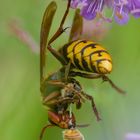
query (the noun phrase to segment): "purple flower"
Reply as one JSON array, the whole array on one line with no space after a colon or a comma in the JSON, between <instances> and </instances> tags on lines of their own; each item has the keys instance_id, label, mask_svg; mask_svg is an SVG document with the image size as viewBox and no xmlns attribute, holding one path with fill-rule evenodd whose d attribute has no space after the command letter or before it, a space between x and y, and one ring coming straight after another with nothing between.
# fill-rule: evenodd
<instances>
[{"instance_id":1,"label":"purple flower","mask_svg":"<svg viewBox=\"0 0 140 140\"><path fill-rule=\"evenodd\" d=\"M115 13L114 16L115 21L119 24L122 25L127 23L129 19L129 12L128 8L125 7L127 6L122 5L120 6L116 6L114 10Z\"/></svg>"},{"instance_id":2,"label":"purple flower","mask_svg":"<svg viewBox=\"0 0 140 140\"><path fill-rule=\"evenodd\" d=\"M104 4L103 2L105 1L101 0L95 0L93 1L88 1L86 6L83 7L81 11L81 15L87 19L90 20L96 17L97 13L97 12L101 12L103 8Z\"/></svg>"},{"instance_id":3,"label":"purple flower","mask_svg":"<svg viewBox=\"0 0 140 140\"><path fill-rule=\"evenodd\" d=\"M130 12L135 18L139 18L140 16L140 0L128 0L128 5L127 6L130 11Z\"/></svg>"},{"instance_id":4,"label":"purple flower","mask_svg":"<svg viewBox=\"0 0 140 140\"><path fill-rule=\"evenodd\" d=\"M125 140L140 140L140 134L138 133L127 133L125 136Z\"/></svg>"},{"instance_id":5,"label":"purple flower","mask_svg":"<svg viewBox=\"0 0 140 140\"><path fill-rule=\"evenodd\" d=\"M115 20L118 24L125 24L127 23L129 19L129 15L132 14L135 18L139 18L140 16L140 0L72 0L71 5L72 8L79 8L81 10L81 14L85 19L90 20L95 19L97 16L103 19L103 20L110 21L108 22L112 21L113 16ZM112 12L112 16L109 18L105 16L105 8L107 8L111 10Z\"/></svg>"},{"instance_id":6,"label":"purple flower","mask_svg":"<svg viewBox=\"0 0 140 140\"><path fill-rule=\"evenodd\" d=\"M83 30L82 34L80 38L83 39L93 40L93 36L94 38L94 42L95 40L97 41L101 41L104 37L105 39L105 37L110 29L109 23L108 25L107 22L105 22L102 20L96 18L96 19L92 21L93 20L88 20L88 21L84 19L83 22Z\"/></svg>"},{"instance_id":7,"label":"purple flower","mask_svg":"<svg viewBox=\"0 0 140 140\"><path fill-rule=\"evenodd\" d=\"M87 0L71 0L71 8L80 8L80 9L87 5Z\"/></svg>"},{"instance_id":8,"label":"purple flower","mask_svg":"<svg viewBox=\"0 0 140 140\"><path fill-rule=\"evenodd\" d=\"M71 5L72 8L80 8L81 10L81 15L86 19L90 20L95 18L97 14L97 12L101 12L103 8L104 4L104 0L72 0Z\"/></svg>"}]
</instances>

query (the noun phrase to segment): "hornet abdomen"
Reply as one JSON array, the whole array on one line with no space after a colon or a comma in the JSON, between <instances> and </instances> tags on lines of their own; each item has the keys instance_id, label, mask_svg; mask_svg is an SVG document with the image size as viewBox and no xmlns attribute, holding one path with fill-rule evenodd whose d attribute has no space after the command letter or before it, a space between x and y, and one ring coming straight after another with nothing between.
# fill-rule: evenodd
<instances>
[{"instance_id":1,"label":"hornet abdomen","mask_svg":"<svg viewBox=\"0 0 140 140\"><path fill-rule=\"evenodd\" d=\"M71 61L73 67L77 69L89 72L104 74L110 73L112 70L112 60L110 55L107 51L107 50L97 43L93 42L94 41L81 40L77 40L72 42L71 42L65 45L60 49L60 53L63 55L67 62L69 62Z\"/></svg>"}]
</instances>

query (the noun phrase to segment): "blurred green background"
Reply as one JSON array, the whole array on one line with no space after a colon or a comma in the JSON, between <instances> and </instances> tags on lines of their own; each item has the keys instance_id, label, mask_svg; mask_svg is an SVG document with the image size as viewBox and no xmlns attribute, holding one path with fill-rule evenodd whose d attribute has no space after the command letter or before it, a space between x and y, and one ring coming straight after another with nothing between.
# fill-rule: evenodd
<instances>
[{"instance_id":1,"label":"blurred green background","mask_svg":"<svg viewBox=\"0 0 140 140\"><path fill-rule=\"evenodd\" d=\"M37 42L39 42L40 25L41 23L43 13L50 0L41 1L37 0L26 0L22 1L16 0L12 1L6 0L0 4L0 57L0 140L37 140L41 129L47 122L47 111L42 107L39 88L39 56L30 51L30 49L9 32L8 23L12 18L16 18L20 20L22 27L30 32ZM102 121L96 123L95 117L93 113L89 102L86 102L83 106L81 110L74 110L78 124L83 123L90 123L90 126L85 128L80 128L80 130L84 135L86 140L124 140L125 133L134 132L140 133L140 53L140 19L134 19L132 16L131 19L127 25L121 26L113 23L110 32L102 42L110 52L112 54L114 65L114 69L110 76L115 83L127 91L127 95L125 96L120 95L110 87L108 83L101 84L101 80L88 80L80 78L79 79L84 86L86 92L94 96L96 104L102 118ZM58 0L58 10L56 14L51 34L55 31L63 14L65 9L64 6L67 3L63 0ZM53 139L60 140L62 139L62 130L58 128L52 128L47 130L44 139L49 140ZM49 55L48 72L52 72L61 66L53 57ZM63 45L67 40L68 35L66 34L55 42L54 48ZM67 24L72 21L73 12L72 10L70 16L66 23Z\"/></svg>"}]
</instances>

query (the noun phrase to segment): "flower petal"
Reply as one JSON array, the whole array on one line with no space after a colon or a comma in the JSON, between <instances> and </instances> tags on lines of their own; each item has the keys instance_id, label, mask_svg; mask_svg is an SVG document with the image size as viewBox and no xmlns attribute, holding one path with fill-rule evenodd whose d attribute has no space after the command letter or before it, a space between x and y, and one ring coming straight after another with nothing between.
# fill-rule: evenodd
<instances>
[{"instance_id":1,"label":"flower petal","mask_svg":"<svg viewBox=\"0 0 140 140\"><path fill-rule=\"evenodd\" d=\"M131 14L136 18L140 18L140 9L134 9L136 10L131 10Z\"/></svg>"},{"instance_id":2,"label":"flower petal","mask_svg":"<svg viewBox=\"0 0 140 140\"><path fill-rule=\"evenodd\" d=\"M135 9L133 10L131 10L132 15L136 18L139 18L140 16L140 0L136 0L134 1Z\"/></svg>"},{"instance_id":3,"label":"flower petal","mask_svg":"<svg viewBox=\"0 0 140 140\"><path fill-rule=\"evenodd\" d=\"M78 5L80 1L78 0L72 0L71 3L71 8L75 8L73 9L77 8L77 4Z\"/></svg>"},{"instance_id":4,"label":"flower petal","mask_svg":"<svg viewBox=\"0 0 140 140\"><path fill-rule=\"evenodd\" d=\"M97 13L96 12L98 6L98 2L94 1L87 4L87 5L82 8L81 13L82 16L86 18L84 19L91 20L95 18Z\"/></svg>"},{"instance_id":5,"label":"flower petal","mask_svg":"<svg viewBox=\"0 0 140 140\"><path fill-rule=\"evenodd\" d=\"M126 14L123 10L121 14L117 12L118 13L116 13L114 18L117 23L121 25L126 24L129 20L129 16L127 12Z\"/></svg>"}]
</instances>

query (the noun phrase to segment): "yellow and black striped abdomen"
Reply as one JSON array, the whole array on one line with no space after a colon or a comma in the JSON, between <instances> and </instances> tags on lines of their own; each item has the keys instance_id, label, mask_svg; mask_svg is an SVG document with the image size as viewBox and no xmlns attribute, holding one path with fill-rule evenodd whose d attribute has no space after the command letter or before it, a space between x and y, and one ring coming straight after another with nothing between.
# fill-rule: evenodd
<instances>
[{"instance_id":1,"label":"yellow and black striped abdomen","mask_svg":"<svg viewBox=\"0 0 140 140\"><path fill-rule=\"evenodd\" d=\"M62 48L61 49L61 53L69 63L70 60L72 64L75 68L85 71L90 72L99 73L103 74L110 73L112 69L112 60L108 52L100 45L94 42L85 40L77 40L72 42L68 44L67 44Z\"/></svg>"}]
</instances>

